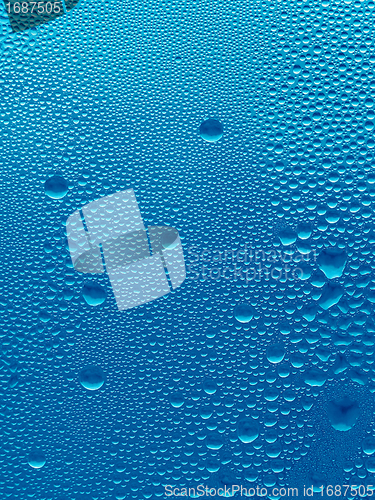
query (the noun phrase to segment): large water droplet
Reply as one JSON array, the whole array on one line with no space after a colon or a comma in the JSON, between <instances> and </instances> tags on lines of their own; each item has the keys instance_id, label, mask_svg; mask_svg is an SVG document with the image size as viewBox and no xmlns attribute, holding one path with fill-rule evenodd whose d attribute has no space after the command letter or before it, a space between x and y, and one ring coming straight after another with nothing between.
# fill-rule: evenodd
<instances>
[{"instance_id":1,"label":"large water droplet","mask_svg":"<svg viewBox=\"0 0 375 500\"><path fill-rule=\"evenodd\" d=\"M286 246L293 244L297 239L297 234L293 230L289 228L284 228L286 229L281 230L279 234L279 238L282 244Z\"/></svg>"},{"instance_id":2,"label":"large water droplet","mask_svg":"<svg viewBox=\"0 0 375 500\"><path fill-rule=\"evenodd\" d=\"M366 467L367 471L374 475L375 472L375 458L373 457L366 459ZM373 484L370 489L372 490L374 489ZM358 483L359 485L359 482Z\"/></svg>"},{"instance_id":3,"label":"large water droplet","mask_svg":"<svg viewBox=\"0 0 375 500\"><path fill-rule=\"evenodd\" d=\"M50 178L45 182L45 192L50 198L55 199L61 199L67 194L68 190L68 184L66 180L62 177L58 176L54 176Z\"/></svg>"},{"instance_id":4,"label":"large water droplet","mask_svg":"<svg viewBox=\"0 0 375 500\"><path fill-rule=\"evenodd\" d=\"M319 305L325 310L330 309L333 305L337 304L343 295L344 291L342 287L335 283L329 283L324 286L322 294L319 300Z\"/></svg>"},{"instance_id":5,"label":"large water droplet","mask_svg":"<svg viewBox=\"0 0 375 500\"><path fill-rule=\"evenodd\" d=\"M89 282L84 285L82 292L84 299L88 305L95 306L102 304L106 298L106 293L104 289L99 285L93 282Z\"/></svg>"},{"instance_id":6,"label":"large water droplet","mask_svg":"<svg viewBox=\"0 0 375 500\"><path fill-rule=\"evenodd\" d=\"M46 463L46 459L44 453L40 451L32 451L28 457L28 461L29 465L33 468L38 469L42 468L45 464Z\"/></svg>"},{"instance_id":7,"label":"large water droplet","mask_svg":"<svg viewBox=\"0 0 375 500\"><path fill-rule=\"evenodd\" d=\"M163 248L166 249L170 250L174 249L177 245L179 240L175 231L173 230L166 230L162 233L161 238L161 243Z\"/></svg>"},{"instance_id":8,"label":"large water droplet","mask_svg":"<svg viewBox=\"0 0 375 500\"><path fill-rule=\"evenodd\" d=\"M272 458L276 458L280 455L282 451L282 447L280 443L281 442L276 441L276 442L268 444L266 448L266 453L268 457Z\"/></svg>"},{"instance_id":9,"label":"large water droplet","mask_svg":"<svg viewBox=\"0 0 375 500\"><path fill-rule=\"evenodd\" d=\"M200 135L205 141L212 142L216 142L222 137L223 133L223 126L218 120L212 119L208 119L201 124L199 129Z\"/></svg>"},{"instance_id":10,"label":"large water droplet","mask_svg":"<svg viewBox=\"0 0 375 500\"><path fill-rule=\"evenodd\" d=\"M217 472L220 468L220 463L217 459L209 458L207 459L206 466L207 470L211 473Z\"/></svg>"},{"instance_id":11,"label":"large water droplet","mask_svg":"<svg viewBox=\"0 0 375 500\"><path fill-rule=\"evenodd\" d=\"M306 239L310 237L312 233L312 229L310 224L303 222L301 223L300 223L297 229L297 233L298 237L302 239Z\"/></svg>"},{"instance_id":12,"label":"large water droplet","mask_svg":"<svg viewBox=\"0 0 375 500\"><path fill-rule=\"evenodd\" d=\"M206 379L203 384L203 389L207 394L211 395L215 393L217 389L216 383L212 380L210 379Z\"/></svg>"},{"instance_id":13,"label":"large water droplet","mask_svg":"<svg viewBox=\"0 0 375 500\"><path fill-rule=\"evenodd\" d=\"M280 344L274 344L276 345L272 345L267 348L267 357L268 361L275 364L279 363L284 359L285 355L285 351L284 347Z\"/></svg>"},{"instance_id":14,"label":"large water droplet","mask_svg":"<svg viewBox=\"0 0 375 500\"><path fill-rule=\"evenodd\" d=\"M322 250L317 259L317 263L320 268L328 279L332 279L336 278L341 277L346 263L346 252L337 248L333 247Z\"/></svg>"},{"instance_id":15,"label":"large water droplet","mask_svg":"<svg viewBox=\"0 0 375 500\"><path fill-rule=\"evenodd\" d=\"M253 317L253 311L252 307L248 304L247 303L243 303L237 305L234 310L234 315L235 319L241 323L247 323L251 321Z\"/></svg>"},{"instance_id":16,"label":"large water droplet","mask_svg":"<svg viewBox=\"0 0 375 500\"><path fill-rule=\"evenodd\" d=\"M222 439L221 439L220 435L214 434L210 434L206 439L206 444L209 449L214 450L219 450L223 445Z\"/></svg>"},{"instance_id":17,"label":"large water droplet","mask_svg":"<svg viewBox=\"0 0 375 500\"><path fill-rule=\"evenodd\" d=\"M362 442L362 448L365 454L366 453L368 455L372 455L375 451L375 438L372 436L367 436Z\"/></svg>"},{"instance_id":18,"label":"large water droplet","mask_svg":"<svg viewBox=\"0 0 375 500\"><path fill-rule=\"evenodd\" d=\"M89 390L98 390L104 383L105 378L103 372L101 368L96 366L87 366L80 371L79 378L81 385L85 388Z\"/></svg>"},{"instance_id":19,"label":"large water droplet","mask_svg":"<svg viewBox=\"0 0 375 500\"><path fill-rule=\"evenodd\" d=\"M237 433L240 440L244 443L250 443L254 441L259 435L258 424L253 419L247 418L248 419L243 419L238 422L237 427Z\"/></svg>"},{"instance_id":20,"label":"large water droplet","mask_svg":"<svg viewBox=\"0 0 375 500\"><path fill-rule=\"evenodd\" d=\"M245 471L245 479L250 482L255 482L258 478L259 475L256 469L255 468L251 468Z\"/></svg>"},{"instance_id":21,"label":"large water droplet","mask_svg":"<svg viewBox=\"0 0 375 500\"><path fill-rule=\"evenodd\" d=\"M328 402L328 406L327 411L330 422L333 428L340 431L348 431L354 426L356 422L360 412L358 403L345 395L342 399Z\"/></svg>"},{"instance_id":22,"label":"large water droplet","mask_svg":"<svg viewBox=\"0 0 375 500\"><path fill-rule=\"evenodd\" d=\"M318 387L323 386L326 380L326 375L323 371L313 367L307 370L305 374L305 383L310 386L314 387Z\"/></svg>"},{"instance_id":23,"label":"large water droplet","mask_svg":"<svg viewBox=\"0 0 375 500\"><path fill-rule=\"evenodd\" d=\"M179 408L184 404L184 400L182 394L178 393L175 393L170 396L170 401L171 405L175 408Z\"/></svg>"}]
</instances>

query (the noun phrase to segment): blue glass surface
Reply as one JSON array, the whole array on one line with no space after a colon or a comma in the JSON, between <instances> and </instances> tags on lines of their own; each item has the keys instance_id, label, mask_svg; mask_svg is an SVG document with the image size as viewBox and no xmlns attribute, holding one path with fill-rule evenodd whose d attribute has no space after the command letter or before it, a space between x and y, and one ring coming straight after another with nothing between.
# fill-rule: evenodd
<instances>
[{"instance_id":1,"label":"blue glass surface","mask_svg":"<svg viewBox=\"0 0 375 500\"><path fill-rule=\"evenodd\" d=\"M375 85L374 4L373 0L250 1L83 1L53 21L13 33L4 2L0 12L0 154L1 172L0 423L0 496L14 500L74 500L247 497L254 498L349 498L371 496L375 487L374 374L375 347L374 216L375 177L374 164ZM133 189L145 227L176 228L160 240L165 295L120 311L107 272L87 275L74 268L67 239L67 218L98 199ZM187 277L175 288L166 255L178 245L179 231ZM95 256L101 267L102 247ZM82 215L82 232L88 232Z\"/></svg>"}]
</instances>

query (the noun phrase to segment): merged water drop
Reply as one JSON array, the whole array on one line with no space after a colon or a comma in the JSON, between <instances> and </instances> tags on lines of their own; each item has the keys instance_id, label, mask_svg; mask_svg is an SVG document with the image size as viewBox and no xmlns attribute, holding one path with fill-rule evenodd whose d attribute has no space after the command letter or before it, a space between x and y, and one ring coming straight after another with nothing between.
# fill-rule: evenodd
<instances>
[{"instance_id":1,"label":"merged water drop","mask_svg":"<svg viewBox=\"0 0 375 500\"><path fill-rule=\"evenodd\" d=\"M346 255L345 251L338 248L332 247L334 248L327 248L322 250L319 255L317 261L318 265L328 279L332 279L341 277L346 263Z\"/></svg>"},{"instance_id":2,"label":"merged water drop","mask_svg":"<svg viewBox=\"0 0 375 500\"><path fill-rule=\"evenodd\" d=\"M355 424L358 418L360 413L360 409L357 401L352 399L347 396L345 396L338 400L333 400L328 403L327 411L329 420L333 428L340 431L347 431L351 429Z\"/></svg>"},{"instance_id":3,"label":"merged water drop","mask_svg":"<svg viewBox=\"0 0 375 500\"><path fill-rule=\"evenodd\" d=\"M283 245L287 246L291 245L296 242L297 238L297 233L296 235L295 231L290 228L286 228L282 230L281 230L279 234L279 236L280 240Z\"/></svg>"}]
</instances>

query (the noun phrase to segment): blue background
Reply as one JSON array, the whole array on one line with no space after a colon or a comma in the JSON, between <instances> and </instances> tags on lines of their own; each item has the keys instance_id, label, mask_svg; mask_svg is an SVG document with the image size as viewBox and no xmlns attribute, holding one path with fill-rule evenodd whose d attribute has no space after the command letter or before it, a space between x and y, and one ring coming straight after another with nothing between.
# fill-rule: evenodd
<instances>
[{"instance_id":1,"label":"blue background","mask_svg":"<svg viewBox=\"0 0 375 500\"><path fill-rule=\"evenodd\" d=\"M165 484L180 488L202 484L216 488L231 484L296 487L344 484L375 485L373 458L363 450L362 440L373 436L374 387L373 256L374 138L374 3L370 1L243 1L84 1L60 19L24 33L12 34L4 7L1 15L0 64L1 260L2 264L0 398L0 490L3 498L44 500L135 499L163 497ZM92 278L108 292L104 305L90 308L81 296L86 277L72 269L65 233L66 218L74 211L97 198L133 187L146 225L173 225L181 234L189 276L180 288L165 297L126 312L118 312L106 275ZM276 265L283 269L285 252L312 252L306 265L311 279L272 280L262 276L251 281L197 276L189 267L198 252L200 270L204 251L235 252L246 245L269 256L272 250L280 252ZM344 289L339 303L324 311L319 302L322 284L327 282L314 256L329 247L342 248L347 259L343 274L332 280ZM344 433L331 426L329 404L346 396L357 404L360 412L353 427ZM80 369L91 364L101 367L107 380L98 391L86 391L78 381ZM199 135L199 125L210 117L222 122L225 135L216 143L205 142ZM65 178L70 189L62 200L50 199L44 192L45 181L55 174ZM238 438L238 422L245 418L257 421L259 437L247 445ZM238 323L233 310L240 303L249 303L255 312L249 324ZM31 468L27 460L34 449L43 453L47 463L40 469ZM269 362L266 349L275 344L283 347L284 357L280 363ZM306 240L296 237L302 223L310 225L312 235ZM295 236L295 243L284 246L280 238L286 231ZM208 448L211 438L223 444L218 451ZM271 440L279 455L272 458Z\"/></svg>"}]
</instances>

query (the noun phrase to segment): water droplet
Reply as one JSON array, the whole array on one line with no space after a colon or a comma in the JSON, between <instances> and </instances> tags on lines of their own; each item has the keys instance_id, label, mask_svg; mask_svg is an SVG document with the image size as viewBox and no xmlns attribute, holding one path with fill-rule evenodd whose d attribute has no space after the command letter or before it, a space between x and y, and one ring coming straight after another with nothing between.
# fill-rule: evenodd
<instances>
[{"instance_id":1,"label":"water droplet","mask_svg":"<svg viewBox=\"0 0 375 500\"><path fill-rule=\"evenodd\" d=\"M222 437L221 439L220 435L214 434L210 434L206 439L206 444L209 449L214 450L218 450L223 447Z\"/></svg>"},{"instance_id":2,"label":"water droplet","mask_svg":"<svg viewBox=\"0 0 375 500\"><path fill-rule=\"evenodd\" d=\"M330 308L339 302L344 293L343 288L339 285L335 283L327 283L324 287L321 296L319 300L319 305L325 310Z\"/></svg>"},{"instance_id":3,"label":"water droplet","mask_svg":"<svg viewBox=\"0 0 375 500\"><path fill-rule=\"evenodd\" d=\"M175 408L179 408L184 404L184 400L182 394L178 393L175 393L170 396L170 401L171 405Z\"/></svg>"},{"instance_id":4,"label":"water droplet","mask_svg":"<svg viewBox=\"0 0 375 500\"><path fill-rule=\"evenodd\" d=\"M58 176L54 176L50 178L45 182L45 191L46 195L53 199L61 199L67 194L68 190L68 184L66 180L62 177Z\"/></svg>"},{"instance_id":5,"label":"water droplet","mask_svg":"<svg viewBox=\"0 0 375 500\"><path fill-rule=\"evenodd\" d=\"M285 351L284 347L280 344L274 344L276 345L272 345L267 348L267 357L268 361L274 364L280 363L284 358L285 356Z\"/></svg>"},{"instance_id":6,"label":"water droplet","mask_svg":"<svg viewBox=\"0 0 375 500\"><path fill-rule=\"evenodd\" d=\"M251 321L253 317L253 309L250 305L246 303L242 303L237 305L234 310L234 316L237 321L241 323L247 323Z\"/></svg>"},{"instance_id":7,"label":"water droplet","mask_svg":"<svg viewBox=\"0 0 375 500\"><path fill-rule=\"evenodd\" d=\"M238 422L237 427L237 433L240 440L244 443L250 443L254 441L259 435L259 430L257 422L250 418L242 419Z\"/></svg>"},{"instance_id":8,"label":"water droplet","mask_svg":"<svg viewBox=\"0 0 375 500\"><path fill-rule=\"evenodd\" d=\"M326 380L326 375L323 371L313 367L308 369L305 374L305 383L310 386L314 387L318 387L323 386Z\"/></svg>"},{"instance_id":9,"label":"water droplet","mask_svg":"<svg viewBox=\"0 0 375 500\"><path fill-rule=\"evenodd\" d=\"M29 465L33 468L38 469L42 468L45 464L46 463L46 459L44 453L40 451L32 451L28 457L28 461Z\"/></svg>"},{"instance_id":10,"label":"water droplet","mask_svg":"<svg viewBox=\"0 0 375 500\"><path fill-rule=\"evenodd\" d=\"M214 459L210 457L207 461L206 467L207 469L210 473L214 473L218 471L220 468L220 462L216 459Z\"/></svg>"},{"instance_id":11,"label":"water droplet","mask_svg":"<svg viewBox=\"0 0 375 500\"><path fill-rule=\"evenodd\" d=\"M203 384L203 389L207 394L211 395L215 393L217 389L216 384L213 380L210 379L206 379Z\"/></svg>"},{"instance_id":12,"label":"water droplet","mask_svg":"<svg viewBox=\"0 0 375 500\"><path fill-rule=\"evenodd\" d=\"M171 250L177 246L179 240L178 239L176 232L173 228L166 230L162 233L161 240L161 245L162 243L163 248Z\"/></svg>"},{"instance_id":13,"label":"water droplet","mask_svg":"<svg viewBox=\"0 0 375 500\"><path fill-rule=\"evenodd\" d=\"M245 479L250 482L255 482L258 478L259 475L256 469L252 468L249 469L245 471Z\"/></svg>"},{"instance_id":14,"label":"water droplet","mask_svg":"<svg viewBox=\"0 0 375 500\"><path fill-rule=\"evenodd\" d=\"M319 267L323 272L328 279L332 279L336 278L341 277L346 263L346 254L343 250L333 247L322 250L317 259L317 263Z\"/></svg>"},{"instance_id":15,"label":"water droplet","mask_svg":"<svg viewBox=\"0 0 375 500\"><path fill-rule=\"evenodd\" d=\"M367 436L362 442L362 448L364 452L368 455L373 455L371 454L375 453L375 438L371 436Z\"/></svg>"},{"instance_id":16,"label":"water droplet","mask_svg":"<svg viewBox=\"0 0 375 500\"><path fill-rule=\"evenodd\" d=\"M300 223L297 230L297 234L300 239L307 239L311 236L312 232L312 229L310 224L303 222L301 223Z\"/></svg>"},{"instance_id":17,"label":"water droplet","mask_svg":"<svg viewBox=\"0 0 375 500\"><path fill-rule=\"evenodd\" d=\"M97 390L103 386L105 378L103 372L101 368L96 366L87 366L80 371L79 376L79 380L82 386L87 389L92 391Z\"/></svg>"},{"instance_id":18,"label":"water droplet","mask_svg":"<svg viewBox=\"0 0 375 500\"><path fill-rule=\"evenodd\" d=\"M101 304L105 301L106 297L106 293L104 289L99 285L93 282L89 282L84 285L82 292L84 298L87 304L92 306L96 306Z\"/></svg>"},{"instance_id":19,"label":"water droplet","mask_svg":"<svg viewBox=\"0 0 375 500\"><path fill-rule=\"evenodd\" d=\"M296 242L297 238L297 234L293 230L289 228L284 228L286 229L281 230L279 234L279 238L282 244L286 246L287 246L291 245Z\"/></svg>"},{"instance_id":20,"label":"water droplet","mask_svg":"<svg viewBox=\"0 0 375 500\"><path fill-rule=\"evenodd\" d=\"M354 400L350 399L348 396L344 396L342 399L334 401L329 401L327 411L329 420L333 428L340 431L347 431L351 429L355 424L358 418L360 412L358 403Z\"/></svg>"},{"instance_id":21,"label":"water droplet","mask_svg":"<svg viewBox=\"0 0 375 500\"><path fill-rule=\"evenodd\" d=\"M223 135L223 126L218 120L212 119L208 119L201 124L199 129L200 135L205 141L211 142L215 142L219 140Z\"/></svg>"}]
</instances>

